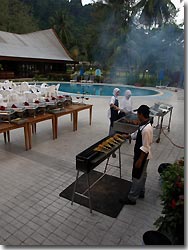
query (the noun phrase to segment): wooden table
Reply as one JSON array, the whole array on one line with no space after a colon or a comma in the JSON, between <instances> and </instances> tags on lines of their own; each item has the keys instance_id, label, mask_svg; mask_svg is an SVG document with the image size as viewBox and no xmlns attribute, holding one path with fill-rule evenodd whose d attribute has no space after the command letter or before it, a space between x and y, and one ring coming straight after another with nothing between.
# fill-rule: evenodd
<instances>
[{"instance_id":1,"label":"wooden table","mask_svg":"<svg viewBox=\"0 0 188 250\"><path fill-rule=\"evenodd\" d=\"M29 142L28 131L28 127L27 122L22 124L16 125L18 124L12 124L7 122L3 122L1 123L0 124L0 133L4 133L4 140L5 144L7 142L6 135L8 136L8 142L10 142L10 135L9 131L12 130L20 128L24 128L25 145L26 150L30 149L29 148Z\"/></svg>"},{"instance_id":2,"label":"wooden table","mask_svg":"<svg viewBox=\"0 0 188 250\"><path fill-rule=\"evenodd\" d=\"M88 109L89 109L89 123L91 126L92 116L92 106L94 105L86 104L79 104L75 105L70 105L72 106L74 111L73 114L73 121L74 131L76 131L78 127L78 112Z\"/></svg>"},{"instance_id":3,"label":"wooden table","mask_svg":"<svg viewBox=\"0 0 188 250\"><path fill-rule=\"evenodd\" d=\"M53 139L57 138L55 136L56 132L55 134L55 118L53 114L45 113L46 114L38 115L35 117L28 117L27 120L28 137L29 141L29 149L31 149L32 145L32 131L35 132L36 132L36 123L38 123L46 120L50 120L51 118L52 122L52 127Z\"/></svg>"},{"instance_id":4,"label":"wooden table","mask_svg":"<svg viewBox=\"0 0 188 250\"><path fill-rule=\"evenodd\" d=\"M69 114L73 115L73 131L76 131L78 126L78 112L84 110L89 109L89 123L91 126L92 114L92 106L94 105L82 104L72 104L74 105L70 105L66 107L65 108L65 109L59 112L53 114L55 118L55 138L57 138L58 130L58 117L60 117Z\"/></svg>"},{"instance_id":5,"label":"wooden table","mask_svg":"<svg viewBox=\"0 0 188 250\"><path fill-rule=\"evenodd\" d=\"M78 126L78 112L82 111L83 110L89 109L89 123L91 126L92 114L92 106L94 105L84 104L73 104L68 106L63 110L59 112L51 114L47 113L40 115L35 116L37 117L27 117L27 121L24 123L19 125L15 124L8 123L6 122L0 123L0 133L4 133L4 140L6 144L7 139L6 135L8 136L8 140L10 143L10 136L9 131L15 129L23 127L24 128L25 144L26 150L31 149L32 145L32 132L36 134L36 124L43 121L52 119L52 125L53 139L57 139L58 129L58 117L60 117L64 115L71 114L71 118L73 115L73 131L76 131Z\"/></svg>"}]
</instances>

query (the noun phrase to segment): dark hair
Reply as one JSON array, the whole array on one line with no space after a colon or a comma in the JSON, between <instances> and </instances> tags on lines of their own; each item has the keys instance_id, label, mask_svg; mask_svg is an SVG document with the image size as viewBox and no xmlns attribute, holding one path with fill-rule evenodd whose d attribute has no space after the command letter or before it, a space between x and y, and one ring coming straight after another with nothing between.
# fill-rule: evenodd
<instances>
[{"instance_id":1,"label":"dark hair","mask_svg":"<svg viewBox=\"0 0 188 250\"><path fill-rule=\"evenodd\" d=\"M143 115L145 118L149 118L150 108L146 105L141 105L137 110L138 113Z\"/></svg>"}]
</instances>

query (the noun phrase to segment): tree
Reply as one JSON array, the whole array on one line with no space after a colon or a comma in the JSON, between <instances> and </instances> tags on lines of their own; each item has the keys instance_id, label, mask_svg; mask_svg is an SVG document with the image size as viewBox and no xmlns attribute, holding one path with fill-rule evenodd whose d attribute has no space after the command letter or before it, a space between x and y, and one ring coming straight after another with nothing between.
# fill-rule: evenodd
<instances>
[{"instance_id":1,"label":"tree","mask_svg":"<svg viewBox=\"0 0 188 250\"><path fill-rule=\"evenodd\" d=\"M2 11L0 11L0 30L5 31L7 31L7 24L9 15L9 11L8 2L7 0L1 0L0 3L0 10L4 10Z\"/></svg>"},{"instance_id":2,"label":"tree","mask_svg":"<svg viewBox=\"0 0 188 250\"><path fill-rule=\"evenodd\" d=\"M152 27L152 25L161 27L162 25L163 24L173 20L176 14L176 8L172 2L170 1L172 0L140 0L134 7L134 13L140 13L139 22L145 26L150 27L148 28Z\"/></svg>"},{"instance_id":3,"label":"tree","mask_svg":"<svg viewBox=\"0 0 188 250\"><path fill-rule=\"evenodd\" d=\"M3 0L1 1L0 2L0 7L1 11L2 9L4 10L0 12L0 29L6 31L16 33L26 33L34 31L38 29L37 21L35 20L34 19L31 10L31 8L27 5L23 3L18 0Z\"/></svg>"},{"instance_id":4,"label":"tree","mask_svg":"<svg viewBox=\"0 0 188 250\"><path fill-rule=\"evenodd\" d=\"M73 23L72 20L67 11L63 10L60 10L55 12L54 17L53 15L50 19L50 23L57 33L67 48L71 47L70 46L71 41L72 37L71 28L73 27Z\"/></svg>"}]
</instances>

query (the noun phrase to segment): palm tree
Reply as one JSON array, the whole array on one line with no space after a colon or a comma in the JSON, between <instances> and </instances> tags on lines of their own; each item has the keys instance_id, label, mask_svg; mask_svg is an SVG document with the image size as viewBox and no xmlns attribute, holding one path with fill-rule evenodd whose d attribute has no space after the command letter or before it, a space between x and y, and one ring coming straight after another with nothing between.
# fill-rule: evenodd
<instances>
[{"instance_id":1,"label":"palm tree","mask_svg":"<svg viewBox=\"0 0 188 250\"><path fill-rule=\"evenodd\" d=\"M67 48L69 49L72 38L72 34L73 22L71 18L68 13L69 12L64 11L60 10L62 11L56 11L54 16L50 18L50 23L54 29L57 33L60 38Z\"/></svg>"},{"instance_id":2,"label":"palm tree","mask_svg":"<svg viewBox=\"0 0 188 250\"><path fill-rule=\"evenodd\" d=\"M132 15L132 6L134 5L135 1L136 0L105 0L104 2L110 7L114 15L114 17L117 23L118 23L125 27L126 26L130 23Z\"/></svg>"},{"instance_id":3,"label":"palm tree","mask_svg":"<svg viewBox=\"0 0 188 250\"><path fill-rule=\"evenodd\" d=\"M134 12L137 13L141 11L141 13L139 19L140 24L142 24L149 27L149 29L152 25L161 27L160 26L164 23L166 23L174 18L176 14L176 9L175 5L170 1L172 0L140 0L134 7Z\"/></svg>"}]
</instances>

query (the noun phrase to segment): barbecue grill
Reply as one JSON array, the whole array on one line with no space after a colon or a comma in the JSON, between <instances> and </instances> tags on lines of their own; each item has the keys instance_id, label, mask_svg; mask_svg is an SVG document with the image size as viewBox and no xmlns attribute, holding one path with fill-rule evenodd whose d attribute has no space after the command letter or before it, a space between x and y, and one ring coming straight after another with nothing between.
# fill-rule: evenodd
<instances>
[{"instance_id":1,"label":"barbecue grill","mask_svg":"<svg viewBox=\"0 0 188 250\"><path fill-rule=\"evenodd\" d=\"M128 114L123 117L114 122L114 123L113 127L114 131L120 132L128 134L130 134L134 132L138 129L139 125L139 121L138 120L137 115L133 114Z\"/></svg>"},{"instance_id":2,"label":"barbecue grill","mask_svg":"<svg viewBox=\"0 0 188 250\"><path fill-rule=\"evenodd\" d=\"M74 195L76 194L84 197L88 199L89 199L90 212L92 212L91 198L90 191L93 186L102 178L103 178L106 172L107 168L108 165L113 166L119 168L120 172L120 179L121 177L121 154L120 150L121 146L125 141L125 139L117 139L115 143L109 144L111 147L108 148L106 147L103 152L99 151L96 151L97 148L100 148L100 145L115 138L114 136L107 136L101 140L91 146L76 156L76 167L77 173L72 196L72 205L74 201ZM91 185L90 184L89 179L89 175L90 171L94 169L96 167L102 162L107 159L106 166L105 164L104 174L97 180ZM82 194L77 192L76 191L76 187L80 171L86 173L86 179L88 187ZM119 164L118 166L109 164L109 159L112 153L113 153L117 150L118 150L119 156ZM88 196L85 195L86 192L88 192Z\"/></svg>"},{"instance_id":3,"label":"barbecue grill","mask_svg":"<svg viewBox=\"0 0 188 250\"><path fill-rule=\"evenodd\" d=\"M160 103L156 103L151 107L150 108L150 115L151 125L153 122L154 117L157 117L158 119L157 124L154 128L159 129L158 135L156 141L158 144L160 141L160 137L163 126L163 124L164 116L170 113L169 117L168 126L167 125L168 132L170 131L170 127L172 114L173 106L168 104ZM139 124L138 120L137 115L133 114L128 114L118 120L114 122L114 131L115 131L123 133L130 134L134 132L138 129L139 125L137 124Z\"/></svg>"}]
</instances>

